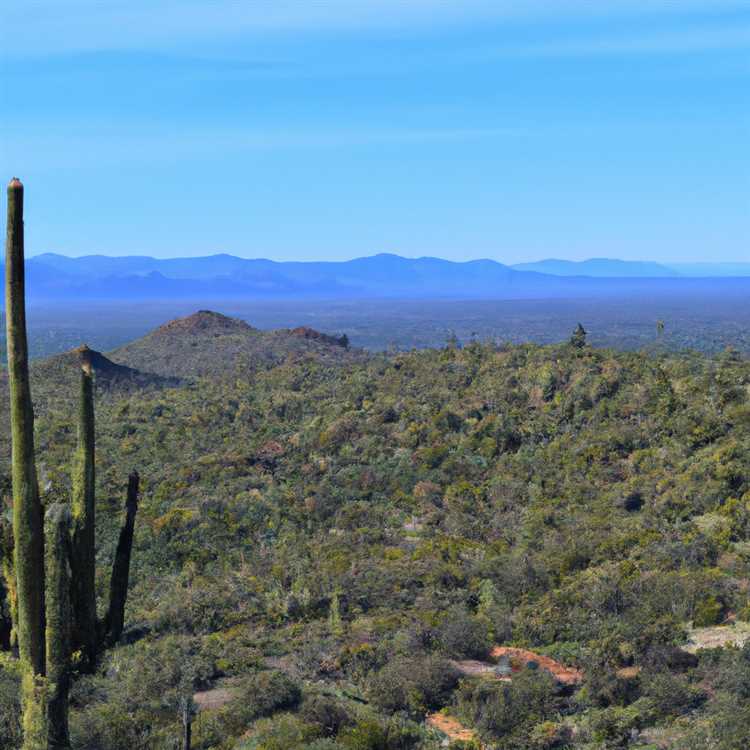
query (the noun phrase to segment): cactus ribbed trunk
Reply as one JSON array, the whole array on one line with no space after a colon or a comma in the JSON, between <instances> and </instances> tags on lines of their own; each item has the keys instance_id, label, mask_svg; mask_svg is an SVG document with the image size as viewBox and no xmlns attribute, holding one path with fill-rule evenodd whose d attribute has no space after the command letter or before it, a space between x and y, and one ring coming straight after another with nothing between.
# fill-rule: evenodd
<instances>
[{"instance_id":1,"label":"cactus ribbed trunk","mask_svg":"<svg viewBox=\"0 0 750 750\"><path fill-rule=\"evenodd\" d=\"M45 517L46 647L48 693L47 700L47 750L69 750L70 744L68 722L68 698L70 685L71 623L71 605L70 596L71 578L70 511L66 505L59 503L49 508Z\"/></svg>"},{"instance_id":2,"label":"cactus ribbed trunk","mask_svg":"<svg viewBox=\"0 0 750 750\"><path fill-rule=\"evenodd\" d=\"M44 562L42 509L39 496L34 453L34 421L29 379L25 305L23 186L15 177L8 186L8 205L6 251L6 311L7 351L11 426L14 559L17 601L17 640L23 675L24 733L24 749L37 748L39 735L39 722L45 716L41 706L44 696L45 649L44 626Z\"/></svg>"},{"instance_id":3,"label":"cactus ribbed trunk","mask_svg":"<svg viewBox=\"0 0 750 750\"><path fill-rule=\"evenodd\" d=\"M97 635L95 576L95 423L93 397L93 377L90 363L85 356L82 363L78 429L78 445L73 466L73 488L72 509L74 526L73 539L73 581L72 596L75 621L74 643L82 651L82 666L85 671L91 671L96 664Z\"/></svg>"},{"instance_id":4,"label":"cactus ribbed trunk","mask_svg":"<svg viewBox=\"0 0 750 750\"><path fill-rule=\"evenodd\" d=\"M125 519L121 529L112 569L109 606L104 625L105 637L108 643L117 643L122 636L129 578L129 570L134 531L135 518L138 506L139 480L138 472L134 471L129 476L125 510Z\"/></svg>"},{"instance_id":5,"label":"cactus ribbed trunk","mask_svg":"<svg viewBox=\"0 0 750 750\"><path fill-rule=\"evenodd\" d=\"M20 657L30 665L35 674L44 674L43 573L42 509L39 497L34 454L34 421L28 369L28 349L26 332L23 211L23 188L19 180L13 179L8 187L8 208L6 254L6 318L12 449L14 564L17 582L18 606L18 640Z\"/></svg>"}]
</instances>

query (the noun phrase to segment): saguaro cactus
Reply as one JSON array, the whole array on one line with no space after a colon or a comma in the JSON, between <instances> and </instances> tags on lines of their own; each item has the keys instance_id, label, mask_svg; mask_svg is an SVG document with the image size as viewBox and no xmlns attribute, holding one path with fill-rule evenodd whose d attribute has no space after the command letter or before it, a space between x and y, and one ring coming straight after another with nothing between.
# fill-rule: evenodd
<instances>
[{"instance_id":1,"label":"saguaro cactus","mask_svg":"<svg viewBox=\"0 0 750 750\"><path fill-rule=\"evenodd\" d=\"M8 186L8 208L6 254L6 310L7 350L12 441L12 461L14 564L17 582L18 608L18 641L20 658L27 662L36 674L44 674L45 654L43 627L43 555L42 510L39 498L34 451L34 421L28 370L28 349L26 331L23 210L23 185L15 177Z\"/></svg>"},{"instance_id":2,"label":"saguaro cactus","mask_svg":"<svg viewBox=\"0 0 750 750\"><path fill-rule=\"evenodd\" d=\"M75 623L75 642L81 648L83 656L83 667L89 671L96 664L97 636L95 578L95 434L92 371L90 359L86 355L89 350L82 350L81 388L79 408L78 445L74 461L72 509L74 523L73 538L73 599Z\"/></svg>"},{"instance_id":3,"label":"saguaro cactus","mask_svg":"<svg viewBox=\"0 0 750 750\"><path fill-rule=\"evenodd\" d=\"M71 579L70 563L71 559L70 531L71 519L69 508L65 504L57 503L49 508L45 516L46 630L46 669L48 686L47 723L47 750L68 750L70 746L68 723L68 698L70 682L71 624L71 603L70 599Z\"/></svg>"},{"instance_id":4,"label":"saguaro cactus","mask_svg":"<svg viewBox=\"0 0 750 750\"><path fill-rule=\"evenodd\" d=\"M134 470L129 476L125 508L125 519L121 529L113 564L111 577L109 606L104 624L106 639L108 643L116 643L121 639L124 623L124 616L129 578L130 561L133 540L135 519L138 506L139 474Z\"/></svg>"},{"instance_id":5,"label":"saguaro cactus","mask_svg":"<svg viewBox=\"0 0 750 750\"><path fill-rule=\"evenodd\" d=\"M39 499L34 450L34 421L29 379L25 305L24 238L23 213L23 185L15 177L8 185L6 256L6 320L12 451L14 563L17 601L17 639L23 679L24 727L24 748L38 748L40 723L43 719L45 656L44 615L44 564L42 507Z\"/></svg>"}]
</instances>

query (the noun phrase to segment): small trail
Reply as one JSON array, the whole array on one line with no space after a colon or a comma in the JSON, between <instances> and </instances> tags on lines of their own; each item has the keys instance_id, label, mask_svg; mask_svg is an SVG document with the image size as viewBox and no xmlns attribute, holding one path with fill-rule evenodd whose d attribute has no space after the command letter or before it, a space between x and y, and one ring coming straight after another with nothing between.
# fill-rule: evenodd
<instances>
[{"instance_id":1,"label":"small trail","mask_svg":"<svg viewBox=\"0 0 750 750\"><path fill-rule=\"evenodd\" d=\"M442 713L434 713L426 716L426 724L436 729L445 735L452 741L475 742L479 742L478 735L472 730L465 727L455 718L449 715Z\"/></svg>"},{"instance_id":2,"label":"small trail","mask_svg":"<svg viewBox=\"0 0 750 750\"><path fill-rule=\"evenodd\" d=\"M534 662L541 668L548 672L563 685L579 685L583 679L583 672L579 669L566 666L549 657L524 649L511 647L495 646L490 653L495 660L504 657L509 657L513 671L519 671L529 662ZM514 668L514 661L518 666Z\"/></svg>"},{"instance_id":3,"label":"small trail","mask_svg":"<svg viewBox=\"0 0 750 750\"><path fill-rule=\"evenodd\" d=\"M529 662L533 662L553 676L561 684L571 686L580 684L583 679L583 672L576 668L566 666L549 657L524 649L512 647L495 646L490 653L493 662L474 660L456 660L451 662L458 671L466 675L485 677L499 681L510 682L513 673L517 673L526 667ZM510 675L499 672L496 661L504 657L508 659L510 666Z\"/></svg>"}]
</instances>

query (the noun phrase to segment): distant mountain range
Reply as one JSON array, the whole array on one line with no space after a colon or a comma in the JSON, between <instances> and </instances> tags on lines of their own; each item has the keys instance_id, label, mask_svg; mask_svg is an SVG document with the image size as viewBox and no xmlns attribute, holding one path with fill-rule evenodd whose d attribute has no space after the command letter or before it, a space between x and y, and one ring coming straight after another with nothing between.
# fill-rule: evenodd
<instances>
[{"instance_id":1,"label":"distant mountain range","mask_svg":"<svg viewBox=\"0 0 750 750\"><path fill-rule=\"evenodd\" d=\"M276 262L264 259L245 259L225 254L193 258L158 259L146 256L87 256L75 258L49 253L27 260L27 294L32 301L113 301L164 300L397 298L402 299L500 299L575 298L634 294L733 293L746 294L750 289L750 264L689 264L666 266L655 263L600 259L577 262L554 260L509 266L487 259L458 263L431 257L409 259L387 253L343 262Z\"/></svg>"},{"instance_id":2,"label":"distant mountain range","mask_svg":"<svg viewBox=\"0 0 750 750\"><path fill-rule=\"evenodd\" d=\"M670 267L653 262L630 261L602 258L596 258L578 262L555 259L549 259L536 262L519 264L512 266L517 271L531 271L558 276L581 276L603 278L653 278L676 277L682 275Z\"/></svg>"},{"instance_id":3,"label":"distant mountain range","mask_svg":"<svg viewBox=\"0 0 750 750\"><path fill-rule=\"evenodd\" d=\"M684 277L700 278L750 276L750 263L699 263L663 264L645 261L627 261L605 258L594 258L582 261L571 261L556 259L549 259L528 263L516 264L511 267L519 271L531 271L558 276L583 276L599 278L651 278Z\"/></svg>"}]
</instances>

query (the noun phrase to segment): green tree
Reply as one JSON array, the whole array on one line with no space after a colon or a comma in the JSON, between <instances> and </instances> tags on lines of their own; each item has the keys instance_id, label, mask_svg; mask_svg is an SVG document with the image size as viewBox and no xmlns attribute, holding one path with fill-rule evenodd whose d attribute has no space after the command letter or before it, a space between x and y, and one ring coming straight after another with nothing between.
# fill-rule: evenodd
<instances>
[{"instance_id":1,"label":"green tree","mask_svg":"<svg viewBox=\"0 0 750 750\"><path fill-rule=\"evenodd\" d=\"M587 332L579 321L570 339L570 344L577 349L581 349L585 347L587 342Z\"/></svg>"}]
</instances>

